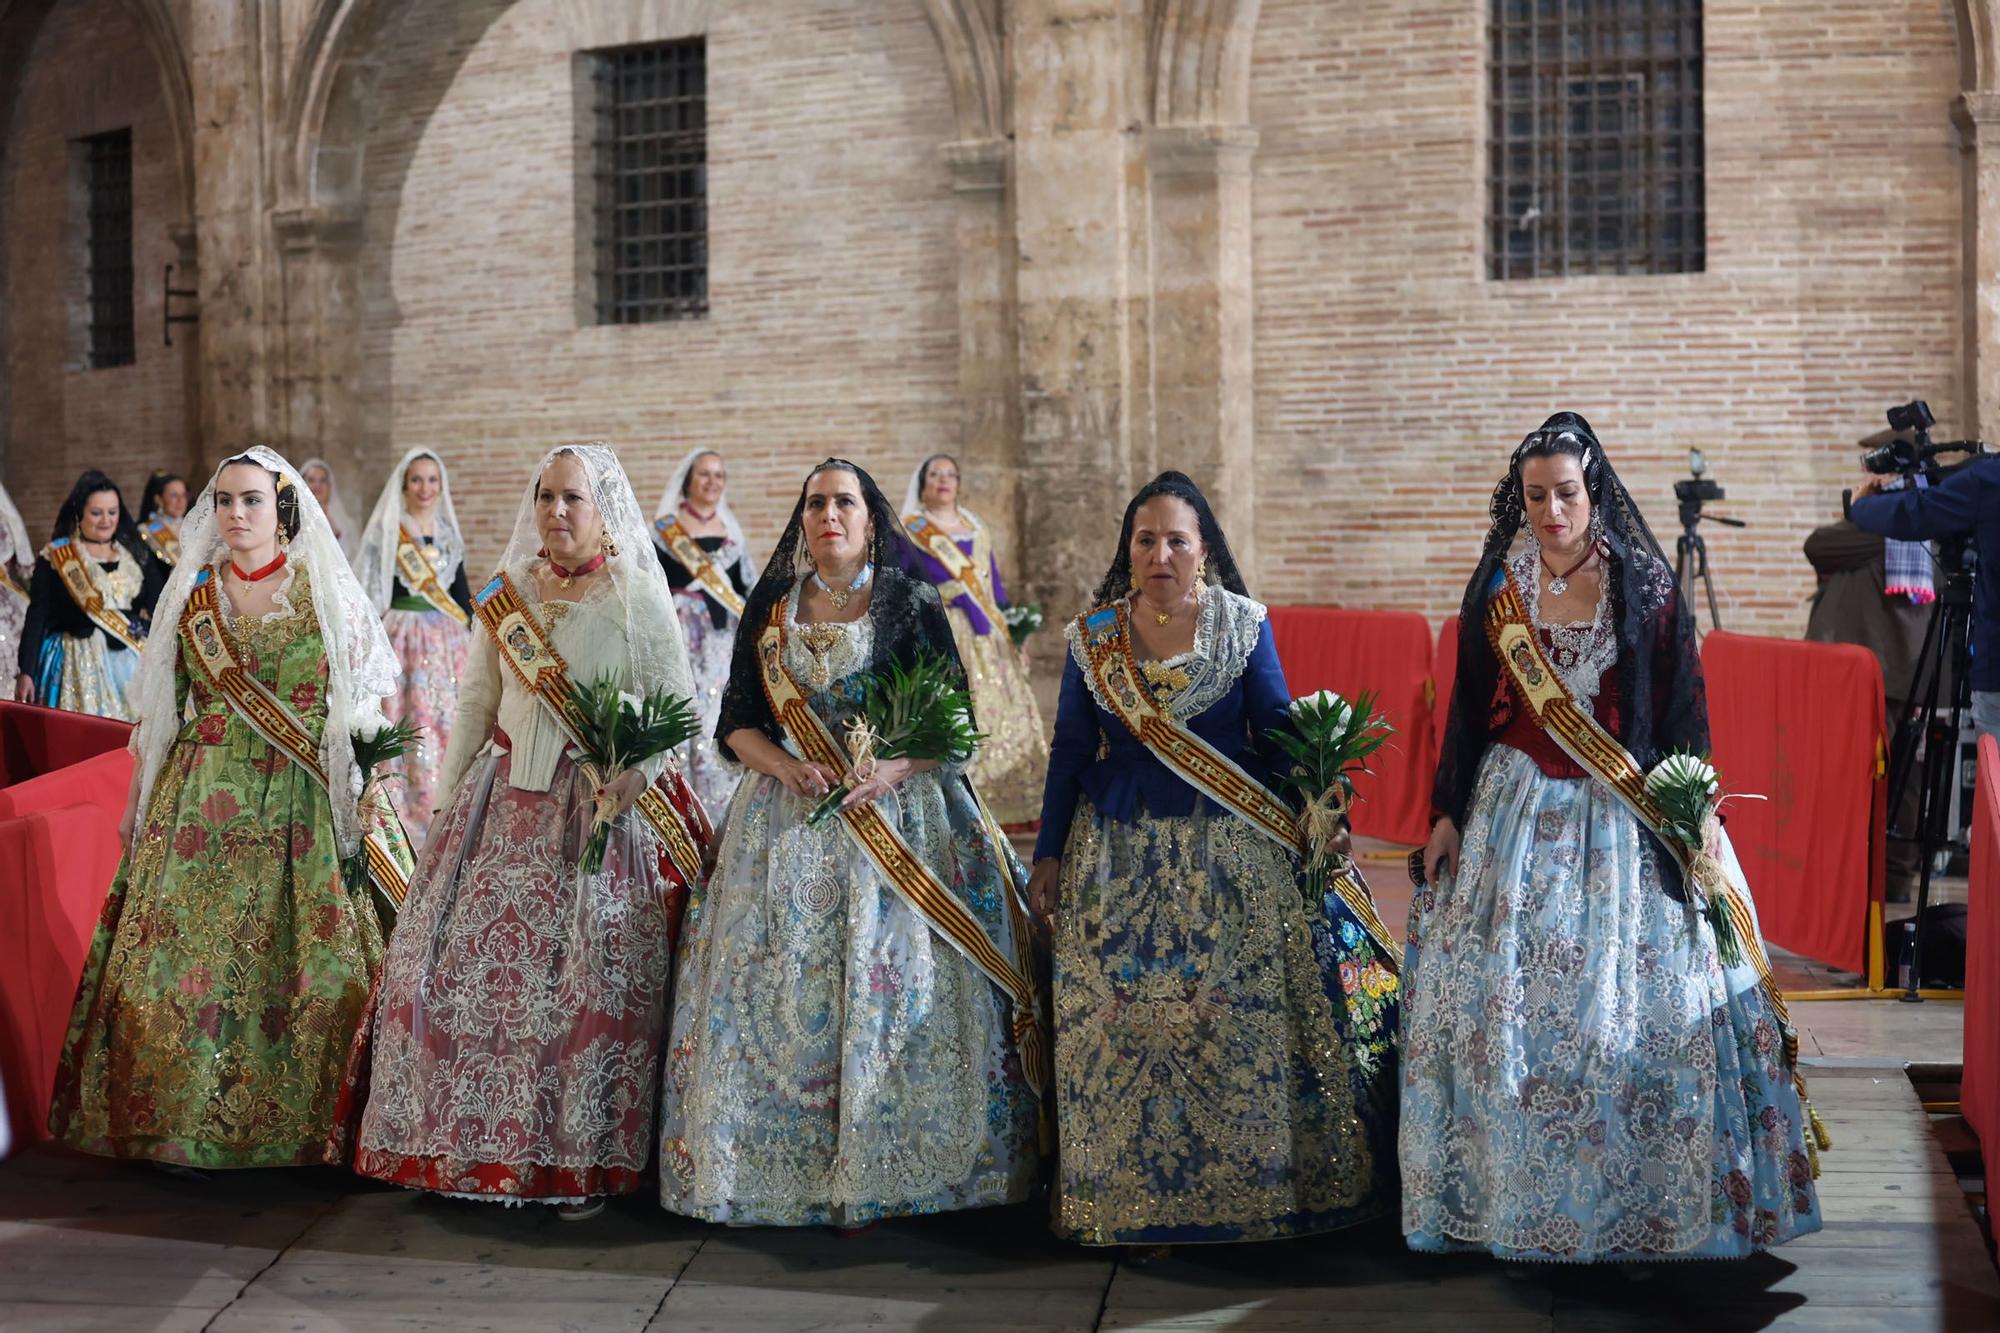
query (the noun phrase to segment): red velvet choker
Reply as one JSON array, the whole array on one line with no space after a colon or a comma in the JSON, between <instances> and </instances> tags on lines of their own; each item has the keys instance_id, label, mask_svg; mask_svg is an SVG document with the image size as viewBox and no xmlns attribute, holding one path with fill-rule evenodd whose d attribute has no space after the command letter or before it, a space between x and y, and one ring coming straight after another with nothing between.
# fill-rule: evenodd
<instances>
[{"instance_id":1,"label":"red velvet choker","mask_svg":"<svg viewBox=\"0 0 2000 1333\"><path fill-rule=\"evenodd\" d=\"M607 554L601 553L573 569L566 568L549 556L548 561L551 570L566 589L576 577L594 572L606 563Z\"/></svg>"},{"instance_id":2,"label":"red velvet choker","mask_svg":"<svg viewBox=\"0 0 2000 1333\"><path fill-rule=\"evenodd\" d=\"M253 572L246 572L236 565L232 557L229 567L239 580L245 583L256 583L272 575L282 568L287 563L287 553L281 550L272 561Z\"/></svg>"},{"instance_id":3,"label":"red velvet choker","mask_svg":"<svg viewBox=\"0 0 2000 1333\"><path fill-rule=\"evenodd\" d=\"M718 511L714 510L704 513L697 509L687 501L683 500L679 507L692 517L701 522L709 522L715 518Z\"/></svg>"}]
</instances>

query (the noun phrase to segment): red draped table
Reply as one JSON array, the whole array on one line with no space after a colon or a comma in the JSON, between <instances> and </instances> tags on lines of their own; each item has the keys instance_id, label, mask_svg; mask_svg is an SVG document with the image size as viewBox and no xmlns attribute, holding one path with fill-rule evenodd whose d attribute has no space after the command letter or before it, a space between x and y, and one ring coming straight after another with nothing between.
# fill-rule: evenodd
<instances>
[{"instance_id":1,"label":"red draped table","mask_svg":"<svg viewBox=\"0 0 2000 1333\"><path fill-rule=\"evenodd\" d=\"M13 703L0 703L0 1081L5 1083L7 1119L18 1145L45 1137L45 1119L55 1070L89 939L121 855L115 830L127 797L132 761L124 747L131 727L103 719Z\"/></svg>"},{"instance_id":2,"label":"red draped table","mask_svg":"<svg viewBox=\"0 0 2000 1333\"><path fill-rule=\"evenodd\" d=\"M1751 889L1766 939L1786 949L1856 973L1869 972L1869 933L1885 894L1886 781L1883 775L1885 708L1879 662L1868 650L1855 646L1758 637L1717 631L1706 636L1702 649L1714 762L1726 790L1761 795L1765 800L1734 800L1724 807L1727 828Z\"/></svg>"}]
</instances>

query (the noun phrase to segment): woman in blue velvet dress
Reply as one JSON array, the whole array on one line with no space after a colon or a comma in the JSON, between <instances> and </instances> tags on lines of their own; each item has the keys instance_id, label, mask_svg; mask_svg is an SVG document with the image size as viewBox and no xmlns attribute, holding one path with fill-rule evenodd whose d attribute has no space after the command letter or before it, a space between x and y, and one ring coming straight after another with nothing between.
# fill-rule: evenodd
<instances>
[{"instance_id":1,"label":"woman in blue velvet dress","mask_svg":"<svg viewBox=\"0 0 2000 1333\"><path fill-rule=\"evenodd\" d=\"M1030 897L1039 913L1054 912L1055 1080L1060 1142L1056 1231L1090 1245L1259 1240L1330 1230L1388 1211L1393 1203L1395 961L1335 896L1306 911L1294 852L1262 831L1238 808L1199 792L1165 754L1138 740L1133 721L1149 711L1253 785L1268 774L1263 735L1283 722L1290 700L1263 606L1249 598L1205 499L1188 478L1169 471L1144 487L1127 508L1116 558L1093 610L1071 626Z\"/></svg>"},{"instance_id":2,"label":"woman in blue velvet dress","mask_svg":"<svg viewBox=\"0 0 2000 1333\"><path fill-rule=\"evenodd\" d=\"M1810 1134L1782 999L1758 968L1762 952L1739 871L1723 837L1718 858L1745 909L1740 960L1724 966L1713 929L1670 856L1606 768L1606 756L1644 772L1675 751L1706 753L1709 729L1693 623L1659 547L1582 417L1560 412L1522 442L1492 500L1493 525L1464 602L1458 666L1433 802L1438 811L1411 917L1404 975L1406 1016L1400 1120L1404 1234L1418 1251L1481 1250L1509 1260L1583 1262L1744 1256L1821 1229ZM1553 714L1542 704L1555 683L1575 710ZM1578 714L1595 730L1595 744L1578 744Z\"/></svg>"}]
</instances>

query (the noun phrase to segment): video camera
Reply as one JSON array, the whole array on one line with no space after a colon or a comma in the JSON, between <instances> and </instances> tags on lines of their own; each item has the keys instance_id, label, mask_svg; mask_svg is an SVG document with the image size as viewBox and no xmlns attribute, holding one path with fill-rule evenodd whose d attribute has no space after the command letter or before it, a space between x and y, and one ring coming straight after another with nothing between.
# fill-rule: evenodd
<instances>
[{"instance_id":1,"label":"video camera","mask_svg":"<svg viewBox=\"0 0 2000 1333\"><path fill-rule=\"evenodd\" d=\"M1889 430L1861 442L1866 450L1861 461L1864 468L1873 474L1912 477L1924 473L1933 483L1949 471L1934 463L1938 455L1950 453L1982 454L1986 452L1985 443L1975 440L1932 442L1929 435L1936 418L1925 400L1915 400L1886 410Z\"/></svg>"}]
</instances>

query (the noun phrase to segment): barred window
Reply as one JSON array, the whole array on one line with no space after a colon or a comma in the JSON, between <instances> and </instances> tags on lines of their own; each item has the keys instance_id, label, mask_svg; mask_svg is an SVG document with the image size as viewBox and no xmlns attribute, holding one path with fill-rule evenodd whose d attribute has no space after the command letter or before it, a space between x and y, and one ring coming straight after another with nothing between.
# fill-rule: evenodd
<instances>
[{"instance_id":1,"label":"barred window","mask_svg":"<svg viewBox=\"0 0 2000 1333\"><path fill-rule=\"evenodd\" d=\"M131 130L127 128L85 138L81 143L87 198L88 353L91 368L125 366L135 362L132 160Z\"/></svg>"},{"instance_id":2,"label":"barred window","mask_svg":"<svg viewBox=\"0 0 2000 1333\"><path fill-rule=\"evenodd\" d=\"M703 318L708 310L705 84L705 38L696 38L591 53L596 123L594 136L596 322L605 325Z\"/></svg>"},{"instance_id":3,"label":"barred window","mask_svg":"<svg viewBox=\"0 0 2000 1333\"><path fill-rule=\"evenodd\" d=\"M1580 274L1695 272L1706 267L1701 0L1491 0L1490 21L1488 274L1493 280Z\"/></svg>"}]
</instances>

